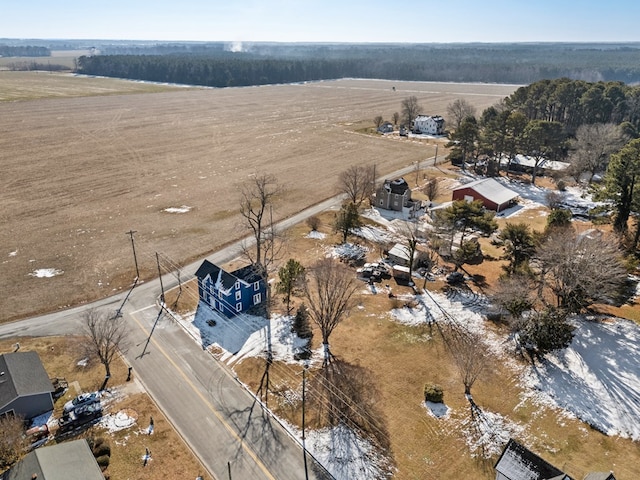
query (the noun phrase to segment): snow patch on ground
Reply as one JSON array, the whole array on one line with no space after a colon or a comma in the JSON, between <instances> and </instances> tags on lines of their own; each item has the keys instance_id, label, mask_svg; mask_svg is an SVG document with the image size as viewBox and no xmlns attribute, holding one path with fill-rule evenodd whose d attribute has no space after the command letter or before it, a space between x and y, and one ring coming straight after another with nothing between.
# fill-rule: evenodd
<instances>
[{"instance_id":1,"label":"snow patch on ground","mask_svg":"<svg viewBox=\"0 0 640 480\"><path fill-rule=\"evenodd\" d=\"M385 243L389 243L397 241L397 238L386 229L381 228L373 226L363 226L353 230L353 234L371 242L380 244Z\"/></svg>"},{"instance_id":2,"label":"snow patch on ground","mask_svg":"<svg viewBox=\"0 0 640 480\"><path fill-rule=\"evenodd\" d=\"M176 207L170 207L163 209L164 212L171 213L181 214L182 213L188 213L192 208L191 206L183 205L184 206Z\"/></svg>"},{"instance_id":3,"label":"snow patch on ground","mask_svg":"<svg viewBox=\"0 0 640 480\"><path fill-rule=\"evenodd\" d=\"M109 414L102 417L98 424L101 427L105 429L110 433L112 433L132 427L136 422L136 418L128 412L124 410L122 410L114 414Z\"/></svg>"},{"instance_id":4,"label":"snow patch on ground","mask_svg":"<svg viewBox=\"0 0 640 480\"><path fill-rule=\"evenodd\" d=\"M326 236L326 234L315 230L313 230L306 235L305 238L318 239L324 239Z\"/></svg>"},{"instance_id":5,"label":"snow patch on ground","mask_svg":"<svg viewBox=\"0 0 640 480\"><path fill-rule=\"evenodd\" d=\"M328 257L350 259L363 259L369 250L366 246L349 243L345 243L333 246L328 248L327 255Z\"/></svg>"},{"instance_id":6,"label":"snow patch on ground","mask_svg":"<svg viewBox=\"0 0 640 480\"><path fill-rule=\"evenodd\" d=\"M448 417L451 410L446 404L442 403L437 403L428 401L424 401L423 405L427 410L430 415L436 418L444 418Z\"/></svg>"},{"instance_id":7,"label":"snow patch on ground","mask_svg":"<svg viewBox=\"0 0 640 480\"><path fill-rule=\"evenodd\" d=\"M60 275L62 275L65 271L53 268L42 268L40 269L36 269L28 275L38 278L48 278Z\"/></svg>"},{"instance_id":8,"label":"snow patch on ground","mask_svg":"<svg viewBox=\"0 0 640 480\"><path fill-rule=\"evenodd\" d=\"M384 457L372 444L355 433L352 429L341 424L335 427L316 430L309 430L305 432L305 446L308 452L337 480L365 480L390 478L391 474L390 469ZM293 436L302 442L301 430L289 424L283 424Z\"/></svg>"},{"instance_id":9,"label":"snow patch on ground","mask_svg":"<svg viewBox=\"0 0 640 480\"><path fill-rule=\"evenodd\" d=\"M461 430L472 457L479 457L488 459L499 455L510 438L521 438L526 432L526 427L522 425L518 424L499 414L487 411L476 409L472 414L466 410L457 412L456 422Z\"/></svg>"},{"instance_id":10,"label":"snow patch on ground","mask_svg":"<svg viewBox=\"0 0 640 480\"><path fill-rule=\"evenodd\" d=\"M581 318L575 322L576 327L574 340L569 348L547 356L545 361L527 369L523 379L523 385L538 391L558 406L570 411L583 421L607 435L616 435L636 441L640 440L640 327L633 322L621 319L605 322L590 321Z\"/></svg>"},{"instance_id":11,"label":"snow patch on ground","mask_svg":"<svg viewBox=\"0 0 640 480\"><path fill-rule=\"evenodd\" d=\"M275 316L269 321L262 317L242 314L230 319L214 311L205 302L200 302L195 314L183 317L174 313L174 316L182 326L204 348L218 347L223 350L219 359L228 363L232 364L246 357L265 356L270 343L274 360L290 363L295 362L294 355L297 351L307 345L307 340L299 338L291 331L293 318L285 316Z\"/></svg>"}]
</instances>

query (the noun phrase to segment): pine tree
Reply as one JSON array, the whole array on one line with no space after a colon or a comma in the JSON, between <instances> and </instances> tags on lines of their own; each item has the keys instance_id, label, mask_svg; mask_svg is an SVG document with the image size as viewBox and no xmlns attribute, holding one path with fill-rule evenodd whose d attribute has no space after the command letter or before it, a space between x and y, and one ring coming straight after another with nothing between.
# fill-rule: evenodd
<instances>
[{"instance_id":1,"label":"pine tree","mask_svg":"<svg viewBox=\"0 0 640 480\"><path fill-rule=\"evenodd\" d=\"M292 327L292 330L299 338L311 340L313 336L313 332L310 324L309 313L305 305L303 303L298 309L296 313Z\"/></svg>"}]
</instances>

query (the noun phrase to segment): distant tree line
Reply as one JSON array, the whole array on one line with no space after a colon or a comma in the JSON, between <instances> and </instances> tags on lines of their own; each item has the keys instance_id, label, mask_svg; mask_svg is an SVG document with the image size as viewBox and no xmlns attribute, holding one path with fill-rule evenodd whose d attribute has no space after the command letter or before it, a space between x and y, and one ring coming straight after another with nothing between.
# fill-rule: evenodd
<instances>
[{"instance_id":1,"label":"distant tree line","mask_svg":"<svg viewBox=\"0 0 640 480\"><path fill-rule=\"evenodd\" d=\"M343 72L357 70L351 61L264 59L245 60L241 58L223 58L171 56L121 55L82 57L78 59L78 73L151 81L219 87L243 86L286 83L316 80L342 78Z\"/></svg>"},{"instance_id":2,"label":"distant tree line","mask_svg":"<svg viewBox=\"0 0 640 480\"><path fill-rule=\"evenodd\" d=\"M34 61L17 61L7 63L7 68L12 71L47 71L51 72L56 71L67 71L71 69L68 66L64 65L47 63L43 63Z\"/></svg>"},{"instance_id":3,"label":"distant tree line","mask_svg":"<svg viewBox=\"0 0 640 480\"><path fill-rule=\"evenodd\" d=\"M4 45L0 44L0 56L5 57L47 57L51 55L50 49L40 46L12 46Z\"/></svg>"},{"instance_id":4,"label":"distant tree line","mask_svg":"<svg viewBox=\"0 0 640 480\"><path fill-rule=\"evenodd\" d=\"M544 44L540 45L514 44L417 45L403 44L350 45L346 44L323 45L311 44L293 45L261 44L244 44L236 47L242 51L230 51L231 47L223 43L203 44L185 44L141 45L142 46L121 45L96 47L103 55L80 58L79 69L81 73L157 81L164 81L221 87L284 83L349 77L415 81L446 81L529 84L545 78L566 78L588 82L622 81L628 84L640 81L640 45Z\"/></svg>"}]
</instances>

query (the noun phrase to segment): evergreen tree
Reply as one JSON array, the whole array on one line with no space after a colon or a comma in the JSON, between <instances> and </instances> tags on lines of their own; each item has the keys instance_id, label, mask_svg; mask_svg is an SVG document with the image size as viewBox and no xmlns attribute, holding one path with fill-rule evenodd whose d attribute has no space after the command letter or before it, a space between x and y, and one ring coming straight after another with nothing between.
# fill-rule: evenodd
<instances>
[{"instance_id":1,"label":"evergreen tree","mask_svg":"<svg viewBox=\"0 0 640 480\"><path fill-rule=\"evenodd\" d=\"M624 234L627 230L628 220L632 212L640 206L640 187L637 186L640 181L640 139L635 139L630 142L617 153L612 155L606 172L605 181L605 195L614 202L616 212L613 226L616 232Z\"/></svg>"},{"instance_id":2,"label":"evergreen tree","mask_svg":"<svg viewBox=\"0 0 640 480\"><path fill-rule=\"evenodd\" d=\"M301 287L304 280L305 272L305 268L299 262L294 259L289 259L285 265L279 269L278 273L279 281L277 285L277 292L284 295L284 301L286 305L287 313L288 315L290 312L290 306L291 296L296 288L297 287Z\"/></svg>"},{"instance_id":3,"label":"evergreen tree","mask_svg":"<svg viewBox=\"0 0 640 480\"><path fill-rule=\"evenodd\" d=\"M292 327L292 330L299 338L311 340L313 336L313 332L311 326L309 313L306 305L302 304L297 310Z\"/></svg>"},{"instance_id":4,"label":"evergreen tree","mask_svg":"<svg viewBox=\"0 0 640 480\"><path fill-rule=\"evenodd\" d=\"M361 226L361 222L357 207L354 203L348 203L343 205L337 215L334 225L334 231L342 233L342 242L346 243L348 236L352 231L352 230Z\"/></svg>"}]
</instances>

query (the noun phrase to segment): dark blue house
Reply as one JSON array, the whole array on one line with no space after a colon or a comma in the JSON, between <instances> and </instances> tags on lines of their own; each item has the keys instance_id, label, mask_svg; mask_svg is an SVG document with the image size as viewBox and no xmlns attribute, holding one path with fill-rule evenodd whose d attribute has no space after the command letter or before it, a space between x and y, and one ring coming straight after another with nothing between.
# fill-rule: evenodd
<instances>
[{"instance_id":1,"label":"dark blue house","mask_svg":"<svg viewBox=\"0 0 640 480\"><path fill-rule=\"evenodd\" d=\"M221 313L227 317L232 317L262 303L266 300L266 284L255 272L252 266L245 267L230 273L206 260L205 260L196 272L200 301L204 302L214 310Z\"/></svg>"}]
</instances>

